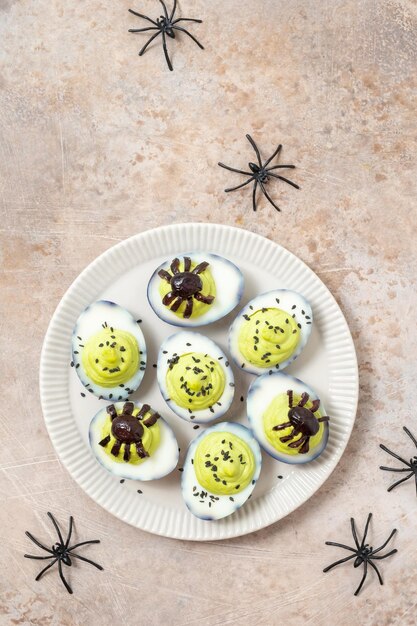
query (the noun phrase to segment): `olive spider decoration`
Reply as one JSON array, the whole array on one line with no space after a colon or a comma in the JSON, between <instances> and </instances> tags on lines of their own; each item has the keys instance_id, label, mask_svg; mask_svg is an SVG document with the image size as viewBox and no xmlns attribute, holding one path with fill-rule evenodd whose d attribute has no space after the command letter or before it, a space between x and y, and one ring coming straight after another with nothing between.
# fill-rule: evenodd
<instances>
[{"instance_id":1,"label":"olive spider decoration","mask_svg":"<svg viewBox=\"0 0 417 626\"><path fill-rule=\"evenodd\" d=\"M299 448L298 452L303 455L309 451L309 444L310 438L316 434L319 430L321 422L328 422L330 417L326 416L318 418L313 414L318 411L320 404L320 399L313 399L310 410L305 406L309 399L309 394L305 392L301 394L301 399L295 407L293 404L293 390L287 390L289 411L288 414L289 421L273 427L273 431L277 431L292 427L291 434L279 438L281 442L285 443L290 442L287 447L294 448ZM302 434L300 438L291 442L298 434Z\"/></svg>"},{"instance_id":2,"label":"olive spider decoration","mask_svg":"<svg viewBox=\"0 0 417 626\"><path fill-rule=\"evenodd\" d=\"M142 443L142 437L144 433L144 426L149 427L153 426L161 416L156 412L143 421L143 417L150 411L150 405L144 404L137 415L133 416L134 405L133 402L125 402L121 414L118 414L114 405L109 405L106 410L112 421L111 428L111 433L116 440L110 452L114 456L118 456L122 445L124 445L123 461L129 462L131 445L135 445L138 456L143 459L149 456ZM108 435L98 443L103 447L106 447L112 438Z\"/></svg>"},{"instance_id":3,"label":"olive spider decoration","mask_svg":"<svg viewBox=\"0 0 417 626\"><path fill-rule=\"evenodd\" d=\"M166 37L173 39L177 37L175 31L181 31L190 37L200 48L204 50L203 45L187 30L177 23L187 21L187 22L202 23L202 19L180 18L174 19L177 6L177 0L174 0L173 9L169 15L166 5L163 0L160 0L164 14L154 20L129 8L129 12L151 23L153 25L144 28L136 29L129 29L128 32L137 33L156 31L145 44L139 52L139 56L143 55L148 47L155 38L162 34L163 48L165 57L169 70L173 72L173 67L168 52L166 42Z\"/></svg>"},{"instance_id":4,"label":"olive spider decoration","mask_svg":"<svg viewBox=\"0 0 417 626\"><path fill-rule=\"evenodd\" d=\"M178 258L175 258L170 265L171 273L163 269L159 270L158 275L170 284L171 290L163 297L162 302L165 306L169 307L171 311L176 312L183 302L187 302L182 316L186 319L191 317L193 310L193 299L205 303L203 304L211 305L215 297L211 295L204 295L201 291L203 287L203 283L199 275L207 269L210 263L203 261L191 270L191 259L188 257L183 257L184 265L182 273L179 270L180 262Z\"/></svg>"}]
</instances>

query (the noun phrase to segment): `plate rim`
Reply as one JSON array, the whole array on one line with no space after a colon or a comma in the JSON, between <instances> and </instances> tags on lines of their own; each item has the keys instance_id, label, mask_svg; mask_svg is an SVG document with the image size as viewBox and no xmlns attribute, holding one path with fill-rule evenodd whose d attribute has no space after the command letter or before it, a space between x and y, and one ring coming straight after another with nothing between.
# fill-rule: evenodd
<instances>
[{"instance_id":1,"label":"plate rim","mask_svg":"<svg viewBox=\"0 0 417 626\"><path fill-rule=\"evenodd\" d=\"M175 539L198 541L211 541L231 538L251 533L262 529L284 518L312 497L330 476L338 464L348 444L356 418L359 388L359 379L357 358L354 343L346 319L336 299L320 278L303 260L280 244L259 234L240 227L204 222L186 222L159 226L140 232L118 242L100 254L84 268L72 282L63 295L52 316L45 334L40 357L39 384L42 410L47 431L58 457L76 483L98 504L110 513L133 526L154 534ZM334 305L338 322L342 324L344 332L345 348L349 353L353 376L353 383L350 400L352 405L350 420L343 430L343 440L336 450L332 453L330 465L315 472L314 486L309 495L288 505L284 513L278 513L268 504L268 513L263 517L254 513L252 523L249 512L246 520L238 519L243 525L222 526L218 533L202 533L198 528L198 522L190 525L191 530L184 535L168 514L163 515L163 527L156 525L153 517L149 523L149 515L139 522L133 520L124 511L120 496L110 507L102 498L103 488L98 496L90 487L87 480L91 470L85 477L80 469L80 454L70 459L63 443L68 440L68 428L60 429L61 404L54 401L49 386L52 374L48 361L50 348L54 341L59 341L59 323L65 321L67 308L76 297L77 288L81 289L107 257L116 257L124 248L128 248L143 239L155 237L157 233L162 240L182 233L186 239L186 233L211 232L212 237L222 233L224 237L250 239L259 247L266 246L274 246L275 250L300 268L301 272L320 285L326 297ZM270 493L266 493L257 499L260 507ZM205 522L211 526L219 522ZM177 530L169 530L169 523ZM81 441L81 435L77 428L77 434ZM252 509L256 500L250 503ZM98 464L97 471L102 471ZM153 502L148 508L154 507ZM112 277L108 283L116 278Z\"/></svg>"}]
</instances>

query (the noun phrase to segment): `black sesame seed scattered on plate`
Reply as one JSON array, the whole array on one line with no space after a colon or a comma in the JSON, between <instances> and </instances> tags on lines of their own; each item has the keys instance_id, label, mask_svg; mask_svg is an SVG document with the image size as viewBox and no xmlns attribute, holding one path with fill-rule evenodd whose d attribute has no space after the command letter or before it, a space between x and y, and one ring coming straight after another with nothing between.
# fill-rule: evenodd
<instances>
[{"instance_id":1,"label":"black sesame seed scattered on plate","mask_svg":"<svg viewBox=\"0 0 417 626\"><path fill-rule=\"evenodd\" d=\"M243 394L240 398L240 401L243 402L244 402L244 398Z\"/></svg>"},{"instance_id":2,"label":"black sesame seed scattered on plate","mask_svg":"<svg viewBox=\"0 0 417 626\"><path fill-rule=\"evenodd\" d=\"M277 478L279 479L283 479L283 476L282 475L278 475Z\"/></svg>"},{"instance_id":3,"label":"black sesame seed scattered on plate","mask_svg":"<svg viewBox=\"0 0 417 626\"><path fill-rule=\"evenodd\" d=\"M86 394L82 392L80 393L81 397L86 397Z\"/></svg>"},{"instance_id":4,"label":"black sesame seed scattered on plate","mask_svg":"<svg viewBox=\"0 0 417 626\"><path fill-rule=\"evenodd\" d=\"M196 425L193 426L194 431L195 430L199 429L200 426L196 424Z\"/></svg>"},{"instance_id":5,"label":"black sesame seed scattered on plate","mask_svg":"<svg viewBox=\"0 0 417 626\"><path fill-rule=\"evenodd\" d=\"M120 479L119 483L120 481L120 484L123 484L125 481L125 479Z\"/></svg>"},{"instance_id":6,"label":"black sesame seed scattered on plate","mask_svg":"<svg viewBox=\"0 0 417 626\"><path fill-rule=\"evenodd\" d=\"M143 494L143 491L139 489L137 491L138 494Z\"/></svg>"}]
</instances>

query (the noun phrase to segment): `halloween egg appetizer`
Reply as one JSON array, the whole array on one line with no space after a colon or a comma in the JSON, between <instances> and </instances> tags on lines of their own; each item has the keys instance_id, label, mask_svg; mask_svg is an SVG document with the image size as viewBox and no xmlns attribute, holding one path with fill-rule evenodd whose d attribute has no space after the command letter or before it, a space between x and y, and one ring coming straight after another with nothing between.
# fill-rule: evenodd
<instances>
[{"instance_id":1,"label":"halloween egg appetizer","mask_svg":"<svg viewBox=\"0 0 417 626\"><path fill-rule=\"evenodd\" d=\"M243 505L251 495L260 474L262 461L260 448L249 429L239 424L227 422L222 422L208 428L194 440L190 444L185 461L181 484L182 491L185 502L190 511L197 517L207 520L218 520L231 514Z\"/></svg>"},{"instance_id":2,"label":"halloween egg appetizer","mask_svg":"<svg viewBox=\"0 0 417 626\"><path fill-rule=\"evenodd\" d=\"M263 294L250 301L238 315L232 325L229 332L229 348L233 359L240 368L255 374L262 374L269 370L283 369L299 356L306 344L311 332L312 318L312 313L310 305L299 293L289 290L275 290Z\"/></svg>"},{"instance_id":3,"label":"halloween egg appetizer","mask_svg":"<svg viewBox=\"0 0 417 626\"><path fill-rule=\"evenodd\" d=\"M177 465L179 453L177 440L172 430L165 420L147 404L140 404L128 401L114 403L99 411L90 422L89 437L91 448L98 462L108 471L123 478L147 481L160 478L171 472Z\"/></svg>"},{"instance_id":4,"label":"halloween egg appetizer","mask_svg":"<svg viewBox=\"0 0 417 626\"><path fill-rule=\"evenodd\" d=\"M295 464L302 464L311 461L320 455L326 447L329 434L329 419L316 393L302 381L298 379L280 372L276 372L271 375L266 374L255 379L249 388L247 400L247 408L248 418L254 435L262 447L273 457L286 463Z\"/></svg>"},{"instance_id":5,"label":"halloween egg appetizer","mask_svg":"<svg viewBox=\"0 0 417 626\"><path fill-rule=\"evenodd\" d=\"M161 346L158 357L157 370L158 383L162 394L169 407L181 418L198 423L208 423L223 415L231 405L234 395L234 377L229 363L224 353L212 340L201 334L189 331L180 331L167 338Z\"/></svg>"},{"instance_id":6,"label":"halloween egg appetizer","mask_svg":"<svg viewBox=\"0 0 417 626\"><path fill-rule=\"evenodd\" d=\"M72 357L75 369L82 384L92 393L101 398L109 400L122 400L127 399L128 395L137 389L143 377L146 366L146 348L144 336L133 316L126 310L113 302L101 300L94 303L87 307L79 317L73 332L72 341Z\"/></svg>"},{"instance_id":7,"label":"halloween egg appetizer","mask_svg":"<svg viewBox=\"0 0 417 626\"><path fill-rule=\"evenodd\" d=\"M165 262L156 269L149 282L147 294L149 302L155 313L165 322L179 326L200 326L216 321L228 314L240 301L243 291L243 276L241 272L231 261L214 254L187 253Z\"/></svg>"}]
</instances>

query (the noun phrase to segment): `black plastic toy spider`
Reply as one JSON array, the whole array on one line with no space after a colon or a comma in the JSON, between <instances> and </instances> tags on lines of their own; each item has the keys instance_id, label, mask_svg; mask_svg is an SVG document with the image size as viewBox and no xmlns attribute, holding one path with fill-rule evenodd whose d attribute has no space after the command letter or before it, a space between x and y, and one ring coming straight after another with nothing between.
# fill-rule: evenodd
<instances>
[{"instance_id":1,"label":"black plastic toy spider","mask_svg":"<svg viewBox=\"0 0 417 626\"><path fill-rule=\"evenodd\" d=\"M273 170L286 168L295 169L295 165L276 165L268 168L269 163L278 155L282 148L281 143L277 148L272 155L263 164L257 145L248 133L246 137L254 149L258 163L249 162L248 165L251 171L245 171L233 168L219 162L218 165L230 171L246 175L251 177L243 183L235 187L225 189L225 192L233 191L241 188L254 181L252 197L253 210L256 211L256 194L258 185L266 198L277 211L281 210L274 202L268 193L265 187L271 177L281 180L298 189L301 189L297 184L284 177L272 172Z\"/></svg>"},{"instance_id":2,"label":"black plastic toy spider","mask_svg":"<svg viewBox=\"0 0 417 626\"><path fill-rule=\"evenodd\" d=\"M359 567L363 562L364 566L364 573L361 582L353 595L358 596L367 576L367 568L368 564L374 569L377 574L380 584L383 585L383 581L380 573L376 566L372 561L375 560L381 560L386 558L397 552L397 548L384 555L374 556L386 546L398 529L393 529L389 537L380 547L375 550L365 542L372 513L369 513L365 527L363 538L360 544L357 536L354 519L350 519L353 538L355 542L356 548L350 547L342 544L326 541L326 545L330 545L340 547L353 552L353 554L326 567L322 572L327 572L338 565L354 558L356 559L353 564L355 568Z\"/></svg>"},{"instance_id":3,"label":"black plastic toy spider","mask_svg":"<svg viewBox=\"0 0 417 626\"><path fill-rule=\"evenodd\" d=\"M320 399L313 400L309 410L305 405L309 399L309 394L305 392L302 393L301 398L296 406L293 405L293 390L287 390L289 411L288 414L289 421L273 427L273 431L277 431L292 427L292 432L286 436L280 437L280 441L284 443L290 441L300 434L300 438L288 444L289 448L299 448L298 452L303 455L309 451L309 446L310 438L316 434L319 430L321 422L328 422L330 417L326 416L318 418L314 415L320 407Z\"/></svg>"},{"instance_id":4,"label":"black plastic toy spider","mask_svg":"<svg viewBox=\"0 0 417 626\"><path fill-rule=\"evenodd\" d=\"M174 0L173 8L170 15L168 15L168 10L163 0L160 0L163 8L164 14L157 18L156 21L131 9L128 10L133 14L150 22L153 26L137 29L128 29L132 33L139 33L152 31L156 31L150 38L140 51L138 56L142 56L150 44L157 36L162 35L164 55L170 71L173 71L173 67L169 57L166 42L166 36L175 39L176 35L174 31L180 31L186 34L202 49L205 47L186 29L178 25L179 22L187 21L189 22L202 23L203 20L187 18L178 18L174 20L175 13L178 0Z\"/></svg>"},{"instance_id":5,"label":"black plastic toy spider","mask_svg":"<svg viewBox=\"0 0 417 626\"><path fill-rule=\"evenodd\" d=\"M73 517L70 515L69 524L69 529L67 537L64 543L60 529L53 515L49 512L46 514L50 517L60 540L51 547L53 548L48 548L37 540L32 534L27 531L25 533L33 543L49 554L49 556L37 556L24 554L25 558L40 560L45 560L54 559L36 576L35 580L38 581L48 569L49 569L58 561L59 577L70 594L74 593L66 580L63 573L62 563L68 566L72 566L72 558L79 559L88 563L100 570L104 570L102 566L96 563L91 560L74 553L73 550L83 545L100 543L100 540L93 540L81 542L69 547L73 526Z\"/></svg>"},{"instance_id":6,"label":"black plastic toy spider","mask_svg":"<svg viewBox=\"0 0 417 626\"><path fill-rule=\"evenodd\" d=\"M408 463L407 461L390 450L384 445L380 443L380 448L382 449L395 458L403 463L407 467L403 468L392 468L384 466L380 466L381 470L396 472L407 472L408 475L392 484L387 491L389 492L395 488L395 487L413 477L414 475L416 486L416 494L417 492L417 456L413 456ZM417 449L417 440L408 429L404 425L403 429L413 442Z\"/></svg>"},{"instance_id":7,"label":"black plastic toy spider","mask_svg":"<svg viewBox=\"0 0 417 626\"><path fill-rule=\"evenodd\" d=\"M199 275L207 269L210 263L203 261L191 270L191 259L188 257L184 257L183 272L179 271L180 262L178 258L174 259L170 266L172 274L162 269L158 273L159 276L170 284L171 290L162 298L162 303L173 311L177 311L182 303L187 302L182 316L186 319L190 318L193 310L193 298L210 306L216 297L209 295L204 295L201 291L203 287L203 283Z\"/></svg>"}]
</instances>

